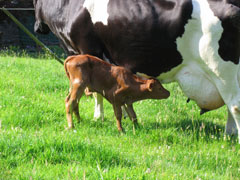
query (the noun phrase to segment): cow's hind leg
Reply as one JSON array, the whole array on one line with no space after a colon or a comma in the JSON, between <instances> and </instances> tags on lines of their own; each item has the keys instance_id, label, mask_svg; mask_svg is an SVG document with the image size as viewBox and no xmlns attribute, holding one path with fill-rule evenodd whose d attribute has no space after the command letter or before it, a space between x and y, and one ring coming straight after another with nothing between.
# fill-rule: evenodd
<instances>
[{"instance_id":1,"label":"cow's hind leg","mask_svg":"<svg viewBox=\"0 0 240 180\"><path fill-rule=\"evenodd\" d=\"M223 72L224 73L219 76L223 78L224 79L222 79L216 83L219 92L228 108L228 120L226 126L226 133L230 135L238 135L238 139L240 144L240 84L238 72L239 72L239 67L228 63L229 67L227 66L219 70L219 72Z\"/></svg>"},{"instance_id":2,"label":"cow's hind leg","mask_svg":"<svg viewBox=\"0 0 240 180\"><path fill-rule=\"evenodd\" d=\"M226 124L229 125L227 128L228 128L228 132L231 133L230 135L238 134L239 145L240 143L240 102L236 103L235 103L229 106L228 107L231 113L234 120L235 120L235 125L234 122L228 119L229 122ZM232 126L231 128L230 126L231 124Z\"/></svg>"},{"instance_id":3,"label":"cow's hind leg","mask_svg":"<svg viewBox=\"0 0 240 180\"><path fill-rule=\"evenodd\" d=\"M100 120L104 121L104 116L103 103L103 99L102 95L97 93L93 93L93 96L95 100L95 106L94 115L94 119L102 119Z\"/></svg>"},{"instance_id":4,"label":"cow's hind leg","mask_svg":"<svg viewBox=\"0 0 240 180\"><path fill-rule=\"evenodd\" d=\"M228 118L227 123L225 129L226 134L231 136L233 135L237 135L238 132L237 129L236 123L229 109L228 110Z\"/></svg>"},{"instance_id":5,"label":"cow's hind leg","mask_svg":"<svg viewBox=\"0 0 240 180\"><path fill-rule=\"evenodd\" d=\"M237 82L233 81L233 82L226 85L225 90L224 88L220 89L220 92L224 100L224 101L228 108L228 120L226 126L226 133L229 135L238 135L239 142L240 144L240 90ZM231 87L230 89L226 87ZM233 77L232 79L234 79Z\"/></svg>"}]
</instances>

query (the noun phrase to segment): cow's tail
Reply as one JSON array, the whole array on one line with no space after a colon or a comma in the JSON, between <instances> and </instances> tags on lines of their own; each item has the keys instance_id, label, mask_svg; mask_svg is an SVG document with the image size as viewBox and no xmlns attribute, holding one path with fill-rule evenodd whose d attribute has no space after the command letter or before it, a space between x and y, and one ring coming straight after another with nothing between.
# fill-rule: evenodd
<instances>
[{"instance_id":1,"label":"cow's tail","mask_svg":"<svg viewBox=\"0 0 240 180\"><path fill-rule=\"evenodd\" d=\"M69 56L64 62L64 66L65 72L69 80L70 80L70 75L67 68L67 64L73 57L74 56Z\"/></svg>"}]
</instances>

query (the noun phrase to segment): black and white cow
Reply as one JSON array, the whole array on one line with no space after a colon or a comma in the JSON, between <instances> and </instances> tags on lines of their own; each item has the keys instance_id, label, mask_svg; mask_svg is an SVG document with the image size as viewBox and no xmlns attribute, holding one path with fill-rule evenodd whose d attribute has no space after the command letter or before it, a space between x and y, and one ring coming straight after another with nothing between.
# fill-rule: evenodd
<instances>
[{"instance_id":1,"label":"black and white cow","mask_svg":"<svg viewBox=\"0 0 240 180\"><path fill-rule=\"evenodd\" d=\"M168 83L174 81L178 82L186 96L195 101L201 109L210 110L216 109L226 104L228 108L228 119L225 131L229 134L238 134L240 142L240 75L239 69L240 51L240 0L34 0L35 11L36 15L35 32L48 33L50 29L63 43L69 54L91 54L108 60L114 64L123 66L134 72L156 77L164 83Z\"/></svg>"}]
</instances>

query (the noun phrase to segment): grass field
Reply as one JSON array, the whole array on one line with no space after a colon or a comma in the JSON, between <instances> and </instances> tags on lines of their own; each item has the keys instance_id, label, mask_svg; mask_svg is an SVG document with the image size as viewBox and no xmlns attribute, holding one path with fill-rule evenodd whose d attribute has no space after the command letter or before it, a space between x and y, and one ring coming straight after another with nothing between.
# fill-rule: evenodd
<instances>
[{"instance_id":1,"label":"grass field","mask_svg":"<svg viewBox=\"0 0 240 180\"><path fill-rule=\"evenodd\" d=\"M200 116L198 108L194 102L186 103L187 98L183 94L177 84L169 84L164 86L172 93L168 100L146 100L134 104L140 125L134 134L132 122L128 119L123 120L123 126L126 132L123 136L118 134L111 104L104 100L105 122L93 120L94 102L92 98L83 97L80 102L80 114L83 121L75 127L74 131L65 131L66 125L64 99L68 92L68 82L62 66L53 60L48 60L26 57L0 56L0 179L4 180L11 179L107 179L111 180L122 179L199 179L212 179L216 180L231 179L240 179L240 146L235 138L229 138L224 135L224 128L227 117L226 107Z\"/></svg>"}]
</instances>

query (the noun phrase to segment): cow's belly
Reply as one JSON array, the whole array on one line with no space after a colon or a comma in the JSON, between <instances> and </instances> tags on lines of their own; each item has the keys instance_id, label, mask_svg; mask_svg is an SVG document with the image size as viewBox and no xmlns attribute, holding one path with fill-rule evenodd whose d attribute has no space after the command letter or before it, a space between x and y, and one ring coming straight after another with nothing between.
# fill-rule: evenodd
<instances>
[{"instance_id":1,"label":"cow's belly","mask_svg":"<svg viewBox=\"0 0 240 180\"><path fill-rule=\"evenodd\" d=\"M202 109L213 110L218 108L224 105L224 102L217 89L215 85L211 82L209 77L207 77L207 74L196 64L192 63L192 64L185 65L181 65L175 68L171 71L167 73L165 73L158 77L159 80L163 83L167 83L175 81L179 84L183 92L187 97L196 102L198 106Z\"/></svg>"},{"instance_id":2,"label":"cow's belly","mask_svg":"<svg viewBox=\"0 0 240 180\"><path fill-rule=\"evenodd\" d=\"M216 109L224 105L224 102L217 89L215 85L210 81L206 75L206 74L191 67L184 67L176 74L175 78L176 80L179 84L184 94L192 100L194 100L201 109L206 109L211 110Z\"/></svg>"}]
</instances>

